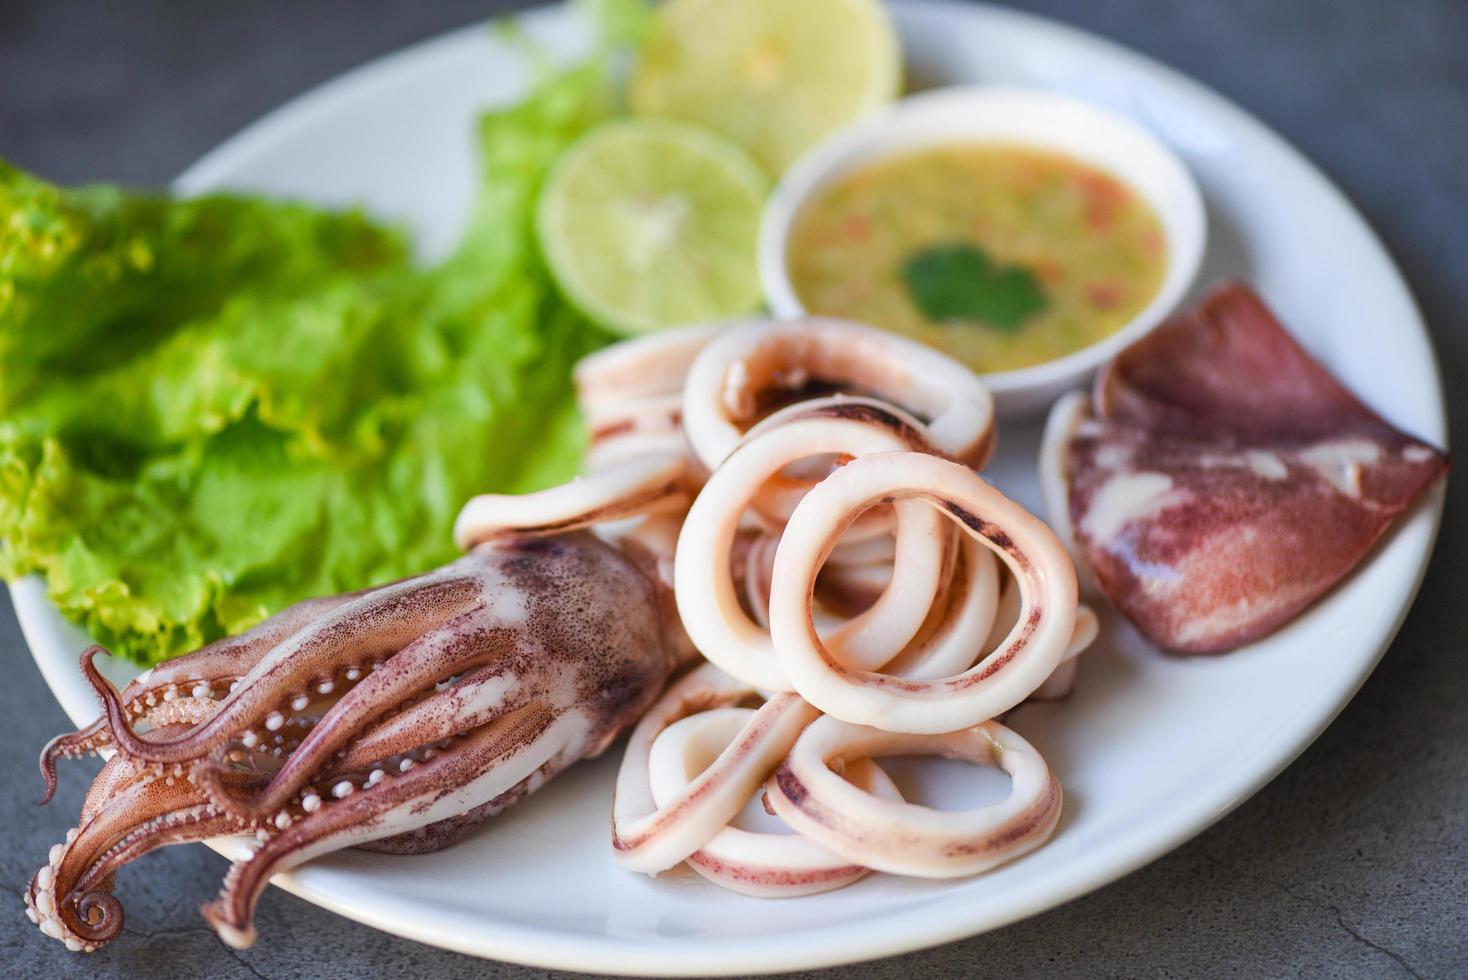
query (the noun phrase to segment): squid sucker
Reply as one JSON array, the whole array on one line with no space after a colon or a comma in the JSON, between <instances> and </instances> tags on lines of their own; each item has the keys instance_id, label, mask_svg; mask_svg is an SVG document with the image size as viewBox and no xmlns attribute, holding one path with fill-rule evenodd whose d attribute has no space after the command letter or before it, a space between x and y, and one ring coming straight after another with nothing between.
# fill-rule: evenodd
<instances>
[{"instance_id":1,"label":"squid sucker","mask_svg":"<svg viewBox=\"0 0 1468 980\"><path fill-rule=\"evenodd\" d=\"M662 557L645 540L618 547L586 532L508 539L478 545L461 558L428 574L367 591L300 603L250 630L149 670L119 693L95 669L96 646L82 655L82 667L104 706L96 723L48 743L40 759L49 801L55 786L55 759L112 752L84 802L79 825L54 847L26 893L27 914L45 933L75 950L94 950L120 935L124 910L111 891L116 870L157 847L231 834L254 835L253 853L230 868L220 896L201 911L225 942L239 948L253 942L252 908L272 875L334 850L353 846L402 854L431 852L454 843L576 761L599 754L655 701L689 649L655 566Z\"/></svg>"}]
</instances>

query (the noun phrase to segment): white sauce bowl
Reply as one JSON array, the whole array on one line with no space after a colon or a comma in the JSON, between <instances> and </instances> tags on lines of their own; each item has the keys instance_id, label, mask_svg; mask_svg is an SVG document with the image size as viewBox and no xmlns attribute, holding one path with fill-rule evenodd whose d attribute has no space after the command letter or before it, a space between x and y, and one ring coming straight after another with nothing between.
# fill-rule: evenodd
<instances>
[{"instance_id":1,"label":"white sauce bowl","mask_svg":"<svg viewBox=\"0 0 1468 980\"><path fill-rule=\"evenodd\" d=\"M787 255L791 225L805 204L837 179L876 161L937 146L989 141L1025 144L1063 153L1112 174L1138 193L1153 207L1165 232L1168 265L1161 287L1151 302L1117 332L1068 355L1030 367L979 375L994 394L998 411L1011 417L1043 411L1057 396L1083 383L1095 369L1162 322L1183 297L1197 274L1206 242L1206 217L1200 193L1191 174L1172 151L1134 122L1080 100L1047 91L996 87L955 87L911 96L834 134L799 160L782 178L765 207L759 241L759 270L767 301L776 316L799 316L806 311L790 280Z\"/></svg>"}]
</instances>

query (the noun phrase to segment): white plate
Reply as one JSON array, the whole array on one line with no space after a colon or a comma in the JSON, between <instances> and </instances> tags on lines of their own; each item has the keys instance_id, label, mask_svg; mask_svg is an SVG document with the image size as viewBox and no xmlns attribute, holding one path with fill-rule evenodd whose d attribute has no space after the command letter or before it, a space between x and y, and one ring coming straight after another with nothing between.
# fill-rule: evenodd
<instances>
[{"instance_id":1,"label":"white plate","mask_svg":"<svg viewBox=\"0 0 1468 980\"><path fill-rule=\"evenodd\" d=\"M609 857L608 818L615 754L572 770L456 848L421 858L344 852L277 879L278 884L327 908L390 932L464 952L547 967L636 973L721 974L817 967L907 951L1001 926L1095 889L1179 845L1255 792L1315 738L1364 681L1405 616L1429 555L1443 501L1440 490L1405 519L1354 576L1295 622L1261 643L1221 658L1182 660L1158 656L1115 620L1082 665L1078 695L1066 704L1021 710L1016 727L1042 749L1066 789L1066 812L1049 845L984 877L950 882L924 882L879 875L831 894L777 902L738 897L683 872L652 879L619 871ZM1211 237L1201 283L1232 275L1254 283L1306 345L1392 422L1438 445L1446 439L1442 395L1426 331L1398 272L1358 214L1314 167L1252 117L1173 71L1097 38L1028 15L977 6L921 1L894 7L914 76L920 82L1034 84L1094 100L1145 125L1173 147L1196 173L1210 208ZM525 82L525 65L486 29L473 26L358 69L279 110L208 155L178 182L188 192L222 186L262 190L335 203L363 201L378 213L410 221L427 253L441 252L455 239L472 184L470 122L477 107L513 96ZM97 707L74 667L85 638L58 618L34 580L13 589L21 623L42 672L72 719L91 720ZM993 473L1002 488L1038 507L1032 464L1037 433L1008 428ZM577 51L585 35L569 13L551 8L526 17L527 29L561 55ZM939 777L932 788L941 798L953 785Z\"/></svg>"}]
</instances>

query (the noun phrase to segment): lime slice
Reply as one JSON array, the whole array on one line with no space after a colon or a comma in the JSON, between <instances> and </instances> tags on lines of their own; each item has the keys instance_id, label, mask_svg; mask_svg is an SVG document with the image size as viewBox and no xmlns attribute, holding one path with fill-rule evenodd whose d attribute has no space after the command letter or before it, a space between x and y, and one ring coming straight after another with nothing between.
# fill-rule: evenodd
<instances>
[{"instance_id":1,"label":"lime slice","mask_svg":"<svg viewBox=\"0 0 1468 980\"><path fill-rule=\"evenodd\" d=\"M683 118L720 132L744 147L773 174L779 174L820 138L866 112L895 98L902 82L901 52L890 21L879 0L670 0L658 10L633 75L629 95L635 114Z\"/></svg>"},{"instance_id":2,"label":"lime slice","mask_svg":"<svg viewBox=\"0 0 1468 980\"><path fill-rule=\"evenodd\" d=\"M564 293L589 316L616 332L637 333L749 312L760 304L761 293L756 266L756 238L769 179L739 147L706 130L673 120L627 119L602 124L570 146L549 174L538 205L537 230L549 267Z\"/></svg>"}]
</instances>

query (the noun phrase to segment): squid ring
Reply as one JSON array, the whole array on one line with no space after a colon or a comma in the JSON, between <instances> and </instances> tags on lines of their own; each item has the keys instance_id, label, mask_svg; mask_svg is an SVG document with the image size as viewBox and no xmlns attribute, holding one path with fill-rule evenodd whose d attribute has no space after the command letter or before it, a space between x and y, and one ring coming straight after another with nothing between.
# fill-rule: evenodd
<instances>
[{"instance_id":1,"label":"squid ring","mask_svg":"<svg viewBox=\"0 0 1468 980\"><path fill-rule=\"evenodd\" d=\"M583 460L583 469L588 472L595 472L636 457L649 454L670 454L689 455L681 425L681 391L660 394L644 395L605 401L584 402L580 405L589 441Z\"/></svg>"},{"instance_id":2,"label":"squid ring","mask_svg":"<svg viewBox=\"0 0 1468 980\"><path fill-rule=\"evenodd\" d=\"M847 616L853 616L870 607L891 582L893 565L833 566L829 561L818 579L817 594L825 607ZM767 623L768 574L764 583ZM769 554L769 570L772 574L775 548ZM957 547L949 549L956 558ZM949 577L945 569L944 581Z\"/></svg>"},{"instance_id":3,"label":"squid ring","mask_svg":"<svg viewBox=\"0 0 1468 980\"><path fill-rule=\"evenodd\" d=\"M995 721L947 734L906 734L885 732L823 716L805 730L768 786L768 799L774 811L796 831L835 852L879 871L928 878L950 878L980 873L1042 845L1054 831L1061 813L1062 791L1042 757L1027 741ZM910 803L881 799L858 789L831 769L858 759L897 754L935 754L997 767L1011 776L1010 794L1001 802L964 811L942 811Z\"/></svg>"},{"instance_id":4,"label":"squid ring","mask_svg":"<svg viewBox=\"0 0 1468 980\"><path fill-rule=\"evenodd\" d=\"M866 866L853 862L800 835L756 832L725 826L686 862L706 879L734 891L758 897L793 897L833 890L855 881L871 872ZM669 805L724 748L738 740L757 714L752 708L716 708L682 719L663 731L654 742L649 760L652 791L659 805ZM901 801L900 792L887 774L871 760L855 760L844 776L863 790L884 799Z\"/></svg>"},{"instance_id":5,"label":"squid ring","mask_svg":"<svg viewBox=\"0 0 1468 980\"><path fill-rule=\"evenodd\" d=\"M961 548L962 562L951 577L942 601L935 606L928 622L910 647L883 668L885 673L914 680L948 677L963 672L973 665L983 650L992 647L975 644L975 638L990 635L1001 607L997 562L992 552L971 538L966 537Z\"/></svg>"},{"instance_id":6,"label":"squid ring","mask_svg":"<svg viewBox=\"0 0 1468 980\"><path fill-rule=\"evenodd\" d=\"M681 392L688 368L701 350L724 328L726 324L714 323L663 331L623 341L582 358L573 369L573 380L579 401L585 411L627 399Z\"/></svg>"},{"instance_id":7,"label":"squid ring","mask_svg":"<svg viewBox=\"0 0 1468 980\"><path fill-rule=\"evenodd\" d=\"M581 406L587 431L593 441L630 432L679 432L679 421L681 417L682 397L678 391L660 394L635 396L606 402L591 402Z\"/></svg>"},{"instance_id":8,"label":"squid ring","mask_svg":"<svg viewBox=\"0 0 1468 980\"><path fill-rule=\"evenodd\" d=\"M854 566L858 567L888 564L895 559L895 547L890 537L875 536L852 541L844 540L834 547L827 561L827 566Z\"/></svg>"},{"instance_id":9,"label":"squid ring","mask_svg":"<svg viewBox=\"0 0 1468 980\"><path fill-rule=\"evenodd\" d=\"M1066 473L1067 447L1082 427L1089 424L1086 419L1090 406L1090 397L1085 391L1073 391L1063 396L1052 405L1044 427L1038 459L1039 484L1048 522L1072 557L1081 591L1088 595L1098 594L1099 590L1085 554L1076 546L1069 497L1069 479Z\"/></svg>"},{"instance_id":10,"label":"squid ring","mask_svg":"<svg viewBox=\"0 0 1468 980\"><path fill-rule=\"evenodd\" d=\"M1075 631L1061 663L1046 681L1031 694L1028 700L1033 701L1059 700L1069 696L1074 688L1078 671L1079 655L1091 646L1099 634L1099 620L1095 612L1085 604L1078 606Z\"/></svg>"},{"instance_id":11,"label":"squid ring","mask_svg":"<svg viewBox=\"0 0 1468 980\"><path fill-rule=\"evenodd\" d=\"M819 713L797 696L777 694L756 711L738 742L729 745L694 779L661 806L652 792L649 760L655 740L666 728L690 714L733 704L758 692L706 663L673 685L638 723L629 739L614 789L612 841L615 860L630 870L654 874L679 864L710 841L738 813L784 757L799 734Z\"/></svg>"},{"instance_id":12,"label":"squid ring","mask_svg":"<svg viewBox=\"0 0 1468 980\"><path fill-rule=\"evenodd\" d=\"M1098 615L1087 604L1078 604L1073 633L1059 665L1045 681L1028 696L1029 701L1057 700L1067 697L1073 690L1078 670L1078 657L1098 638L1100 626ZM999 596L997 613L984 649L990 649L1000 643L1019 616L1020 600L1015 580L1011 577L1007 577Z\"/></svg>"},{"instance_id":13,"label":"squid ring","mask_svg":"<svg viewBox=\"0 0 1468 980\"><path fill-rule=\"evenodd\" d=\"M756 687L775 692L793 689L768 633L741 609L730 567L730 557L745 506L768 478L788 463L808 456L815 446L821 451L860 456L909 448L921 438L903 419L875 402L852 399L795 407L771 419L781 420L743 443L711 476L693 503L679 537L674 566L674 591L681 620L695 647L726 672ZM891 583L871 609L847 621L831 638L844 661L873 670L895 657L919 630L940 587L949 534L940 517L919 503L898 507L897 558Z\"/></svg>"},{"instance_id":14,"label":"squid ring","mask_svg":"<svg viewBox=\"0 0 1468 980\"><path fill-rule=\"evenodd\" d=\"M686 444L681 427L681 394L672 393L624 399L603 405L595 403L581 406L589 441L583 463L588 472L605 469L614 464L640 455L665 453L686 454Z\"/></svg>"},{"instance_id":15,"label":"squid ring","mask_svg":"<svg viewBox=\"0 0 1468 980\"><path fill-rule=\"evenodd\" d=\"M555 487L523 495L482 494L473 498L463 506L455 522L454 541L464 551L488 539L509 535L539 535L559 534L609 521L682 509L689 499L685 480L690 462L684 454L667 453L637 457Z\"/></svg>"},{"instance_id":16,"label":"squid ring","mask_svg":"<svg viewBox=\"0 0 1468 980\"><path fill-rule=\"evenodd\" d=\"M811 611L819 633L825 635L840 628L844 622L859 615L871 607L891 584L894 563L890 560L884 564L856 565L835 567L829 560L817 584L817 603ZM752 620L767 630L771 576L778 543L778 535L760 534L749 543L743 562L743 600ZM950 546L946 551L939 575L940 581L950 582L958 549ZM976 657L977 651L970 650L969 663ZM992 556L984 550L984 557L992 563ZM898 659L907 660L905 651ZM928 630L925 624L920 637Z\"/></svg>"},{"instance_id":17,"label":"squid ring","mask_svg":"<svg viewBox=\"0 0 1468 980\"><path fill-rule=\"evenodd\" d=\"M770 639L793 688L819 709L842 720L897 732L926 733L952 732L994 718L1021 702L1054 672L1071 642L1077 609L1076 575L1063 547L1050 529L963 465L923 453L903 452L860 456L825 479L802 500L785 529L776 556L770 602ZM970 536L989 547L1007 566L1016 580L1022 602L1016 623L998 647L962 674L923 680L879 674L847 665L830 652L812 625L810 613L816 576L830 549L852 517L876 502L921 500L952 515ZM893 578L904 569L901 555Z\"/></svg>"},{"instance_id":18,"label":"squid ring","mask_svg":"<svg viewBox=\"0 0 1468 980\"><path fill-rule=\"evenodd\" d=\"M630 431L596 439L589 444L582 459L582 469L588 475L598 474L607 470L651 456L677 455L688 457L686 442L680 430L674 429L667 431Z\"/></svg>"},{"instance_id":19,"label":"squid ring","mask_svg":"<svg viewBox=\"0 0 1468 980\"><path fill-rule=\"evenodd\" d=\"M683 423L695 456L709 469L714 469L736 448L744 431L772 408L813 389L818 393L831 390L874 396L926 420L933 444L942 452L980 469L987 462L995 444L993 397L973 373L955 361L919 343L875 328L835 318L806 317L786 320L759 320L731 327L709 341L690 365L684 390Z\"/></svg>"},{"instance_id":20,"label":"squid ring","mask_svg":"<svg viewBox=\"0 0 1468 980\"><path fill-rule=\"evenodd\" d=\"M903 439L905 449L936 453L919 420L891 403L859 396L837 395L798 402L772 413L745 432L740 444L756 441L768 431L804 417L830 417L860 419L892 431ZM825 451L814 445L768 476L748 500L750 524L768 531L783 527L804 495L851 454ZM892 507L872 507L849 525L833 551L838 557L838 563L853 563L857 559L871 560L885 553L885 562L892 562L896 546L889 532L894 524Z\"/></svg>"},{"instance_id":21,"label":"squid ring","mask_svg":"<svg viewBox=\"0 0 1468 980\"><path fill-rule=\"evenodd\" d=\"M768 629L768 605L770 581L778 540L775 535L760 534L748 544L744 560L743 588L745 602L753 620L763 628Z\"/></svg>"}]
</instances>

